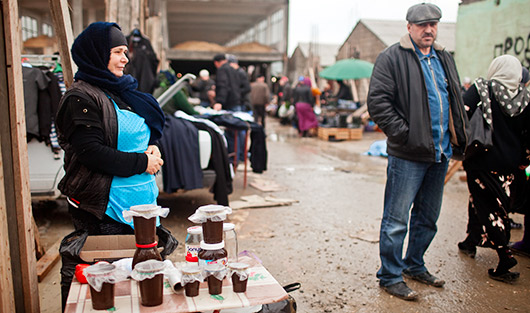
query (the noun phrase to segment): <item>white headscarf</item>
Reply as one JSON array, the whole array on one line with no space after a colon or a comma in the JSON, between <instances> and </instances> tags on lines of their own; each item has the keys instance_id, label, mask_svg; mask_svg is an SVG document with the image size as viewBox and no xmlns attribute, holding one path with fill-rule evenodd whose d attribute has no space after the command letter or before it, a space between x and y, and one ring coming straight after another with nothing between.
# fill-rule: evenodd
<instances>
[{"instance_id":1,"label":"white headscarf","mask_svg":"<svg viewBox=\"0 0 530 313\"><path fill-rule=\"evenodd\" d=\"M517 94L517 90L520 85L522 77L522 66L520 61L515 57L511 55L501 55L493 60L490 65L488 71L487 76L487 80L496 80L506 87L508 90L508 92L512 98Z\"/></svg>"},{"instance_id":2,"label":"white headscarf","mask_svg":"<svg viewBox=\"0 0 530 313\"><path fill-rule=\"evenodd\" d=\"M483 116L488 125L492 126L492 114L490 94L490 88L493 95L504 112L506 114L511 117L521 114L530 102L530 91L521 83L522 75L522 66L519 60L513 56L509 55L503 55L496 58L492 61L488 70L487 80L479 78L474 82L481 100L478 106L482 106Z\"/></svg>"}]
</instances>

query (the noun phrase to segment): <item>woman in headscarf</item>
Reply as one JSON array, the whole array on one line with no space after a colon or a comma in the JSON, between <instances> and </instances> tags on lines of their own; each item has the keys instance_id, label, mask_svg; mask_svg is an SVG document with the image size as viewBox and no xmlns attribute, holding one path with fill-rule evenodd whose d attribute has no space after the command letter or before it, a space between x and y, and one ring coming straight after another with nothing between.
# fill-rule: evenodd
<instances>
[{"instance_id":1,"label":"woman in headscarf","mask_svg":"<svg viewBox=\"0 0 530 313\"><path fill-rule=\"evenodd\" d=\"M528 106L530 99L530 93L521 82L522 74L522 67L520 61L512 56L504 55L496 58L491 62L487 75L487 79L478 78L464 95L464 102L469 108L468 114L470 118L478 105L482 107L484 120L492 130L493 147L469 158L464 161L470 195L470 219L478 229L472 230L468 229L469 234L474 236L478 233L481 238L468 238L463 242L459 244L460 249L466 248L468 244L470 249L475 249L475 241L480 240L479 244L496 250L499 260L497 268L488 270L489 276L493 279L505 282L512 282L518 279L519 273L510 271L517 263L508 246L510 235L510 224L508 214L513 208L513 198L518 179L525 179L524 175L521 170L528 166L530 141L528 134L530 130L530 110Z\"/></svg>"},{"instance_id":2,"label":"woman in headscarf","mask_svg":"<svg viewBox=\"0 0 530 313\"><path fill-rule=\"evenodd\" d=\"M296 112L298 119L298 129L301 136L306 137L308 136L308 130L318 127L318 122L315 114L313 110L314 102L314 98L312 93L311 84L311 80L307 77L306 77L299 81L293 92L293 101L295 104Z\"/></svg>"},{"instance_id":3,"label":"woman in headscarf","mask_svg":"<svg viewBox=\"0 0 530 313\"><path fill-rule=\"evenodd\" d=\"M78 67L74 83L62 98L56 121L60 143L65 152L64 165L65 175L59 184L59 189L67 198L75 229L85 229L90 235L133 234L133 224L124 220L122 212L134 205L147 204L156 204L158 189L153 175L159 171L163 163L160 152L155 143L161 136L164 123L164 115L155 98L150 95L137 90L138 83L132 76L124 74L124 69L129 60L127 56L128 48L126 39L116 23L96 22L88 26L75 40L71 50L73 59Z\"/></svg>"}]
</instances>

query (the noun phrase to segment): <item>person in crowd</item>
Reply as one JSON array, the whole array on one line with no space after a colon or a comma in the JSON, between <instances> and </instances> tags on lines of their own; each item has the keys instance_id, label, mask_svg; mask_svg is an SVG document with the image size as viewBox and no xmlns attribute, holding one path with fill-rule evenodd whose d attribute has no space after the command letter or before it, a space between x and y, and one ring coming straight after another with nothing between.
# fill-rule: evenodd
<instances>
[{"instance_id":1,"label":"person in crowd","mask_svg":"<svg viewBox=\"0 0 530 313\"><path fill-rule=\"evenodd\" d=\"M471 80L470 78L466 76L463 80L462 91L464 93L470 88L471 84Z\"/></svg>"},{"instance_id":2,"label":"person in crowd","mask_svg":"<svg viewBox=\"0 0 530 313\"><path fill-rule=\"evenodd\" d=\"M283 125L287 125L291 123L292 115L294 114L288 114L292 104L292 98L293 90L287 76L282 76L279 81L279 85L277 97L279 106L277 111L277 115L280 119L280 123ZM294 108L290 110L294 113Z\"/></svg>"},{"instance_id":3,"label":"person in crowd","mask_svg":"<svg viewBox=\"0 0 530 313\"><path fill-rule=\"evenodd\" d=\"M519 241L509 244L510 249L516 254L522 255L530 258L530 223L529 212L528 210L530 206L530 182L527 180L522 193L523 200L521 206L525 210L524 223L524 229L523 238ZM523 67L522 77L522 81L527 88L530 84L530 75L529 70Z\"/></svg>"},{"instance_id":4,"label":"person in crowd","mask_svg":"<svg viewBox=\"0 0 530 313\"><path fill-rule=\"evenodd\" d=\"M198 97L200 100L200 105L203 107L211 107L213 103L211 102L211 98L210 94L214 89L215 82L211 79L208 70L202 69L199 73L199 78L194 81L191 85L192 90L198 93Z\"/></svg>"},{"instance_id":5,"label":"person in crowd","mask_svg":"<svg viewBox=\"0 0 530 313\"><path fill-rule=\"evenodd\" d=\"M240 76L236 70L229 64L225 54L218 54L213 57L214 64L217 69L215 84L215 90L216 94L215 99L214 110L219 110L223 109L229 111L236 112L245 111L241 103L241 87ZM238 138L237 157L238 161L244 161L244 145L245 135L243 131L238 131L237 134ZM235 135L233 131L227 131L225 134L228 146L228 151L235 151Z\"/></svg>"},{"instance_id":6,"label":"person in crowd","mask_svg":"<svg viewBox=\"0 0 530 313\"><path fill-rule=\"evenodd\" d=\"M512 55L503 55L494 59L489 66L486 79L478 78L464 95L464 103L469 107L468 116L472 115L479 106L483 112L485 122L492 131L493 147L467 158L464 162L470 198L468 237L458 245L461 251L474 252L476 245L490 247L497 252L499 260L496 268L487 270L492 279L510 283L518 279L519 273L510 271L517 263L508 246L511 226L508 213L516 209L516 201L520 195L527 196L525 168L529 165L530 155L529 151L530 141L528 134L530 130L530 109L526 109L530 101L530 93L522 81L522 69L520 61ZM523 187L522 193L518 188Z\"/></svg>"},{"instance_id":7,"label":"person in crowd","mask_svg":"<svg viewBox=\"0 0 530 313\"><path fill-rule=\"evenodd\" d=\"M331 82L333 81L328 81L324 86L322 93L320 96L321 105L324 106L330 105L334 102L333 99L332 89Z\"/></svg>"},{"instance_id":8,"label":"person in crowd","mask_svg":"<svg viewBox=\"0 0 530 313\"><path fill-rule=\"evenodd\" d=\"M265 82L265 75L259 75L255 82L251 83L251 88L250 97L254 118L256 122L265 127L265 118L266 114L265 109L270 100L270 93L269 86Z\"/></svg>"},{"instance_id":9,"label":"person in crowd","mask_svg":"<svg viewBox=\"0 0 530 313\"><path fill-rule=\"evenodd\" d=\"M311 88L311 82L310 78L306 77L302 77L293 92L293 102L295 105L296 113L298 121L298 129L300 136L305 137L310 136L309 130L318 128L318 122L315 114L313 110L314 104L314 99Z\"/></svg>"},{"instance_id":10,"label":"person in crowd","mask_svg":"<svg viewBox=\"0 0 530 313\"><path fill-rule=\"evenodd\" d=\"M388 293L402 299L413 300L418 299L418 293L409 288L403 280L403 276L431 286L442 287L446 283L428 271L425 265L424 255L437 231L436 223L441 209L444 180L451 156L461 156L466 146L466 119L457 70L451 54L436 40L438 25L442 12L435 4L421 3L409 8L406 15L408 33L397 43L387 48L377 57L371 79L367 103L370 116L387 137L388 162L383 214L380 232L380 252L381 266L377 273L380 286ZM403 256L404 239L408 232L409 238L406 254Z\"/></svg>"},{"instance_id":11,"label":"person in crowd","mask_svg":"<svg viewBox=\"0 0 530 313\"><path fill-rule=\"evenodd\" d=\"M338 100L348 100L352 101L353 99L352 91L351 90L350 86L346 85L342 80L337 80L338 86L339 84L339 89L337 93L334 97L335 98Z\"/></svg>"},{"instance_id":12,"label":"person in crowd","mask_svg":"<svg viewBox=\"0 0 530 313\"><path fill-rule=\"evenodd\" d=\"M470 197L468 203L468 222L466 231L467 235L464 241L458 243L458 250L472 258L475 258L477 251L476 247L489 247L488 241L482 241L483 233L483 229L481 224L478 220L472 201L472 197ZM513 211L518 212L525 211L528 206L528 189L529 185L525 177L525 170L522 169L514 174L522 179L516 179L516 184L517 188L512 188L511 194L513 199L512 203ZM525 254L525 250L530 251L530 243L526 244L524 238L520 242L509 245L512 251L522 254ZM522 77L521 82L527 86L530 84L530 76L527 69L523 67L522 70ZM508 218L510 229L515 229L522 228L522 224L514 222L511 218ZM525 228L525 232L527 232L527 228ZM511 248L513 244L515 248ZM525 217L525 224L526 222L526 215ZM525 237L530 238L530 236L526 236Z\"/></svg>"},{"instance_id":13,"label":"person in crowd","mask_svg":"<svg viewBox=\"0 0 530 313\"><path fill-rule=\"evenodd\" d=\"M236 56L228 53L227 58L229 65L237 71L239 77L241 97L240 96L241 104L241 110L246 111L251 110L250 93L250 82L248 76L246 72L243 68L239 66L239 62Z\"/></svg>"},{"instance_id":14,"label":"person in crowd","mask_svg":"<svg viewBox=\"0 0 530 313\"><path fill-rule=\"evenodd\" d=\"M59 183L59 189L67 198L75 229L85 229L90 235L133 234L133 225L124 220L122 212L134 205L147 204L156 204L158 190L154 175L159 171L164 162L155 143L161 136L165 119L162 111L154 97L149 94L137 91L137 80L130 75L124 75L124 69L128 61L127 55L128 49L126 38L116 23L97 22L89 25L75 40L71 49L73 59L78 68L74 83L61 100L56 121L60 143L65 152L64 163L65 175Z\"/></svg>"},{"instance_id":15,"label":"person in crowd","mask_svg":"<svg viewBox=\"0 0 530 313\"><path fill-rule=\"evenodd\" d=\"M189 95L186 94L187 90L186 88L183 88L180 90L162 106L162 110L166 113L172 115L177 111L182 111L189 115L198 115L199 113L195 111L194 106L188 101ZM157 98L161 96L170 86L176 82L176 77L173 70L173 69L160 71L157 76L157 80L159 84L157 88L153 92L153 96Z\"/></svg>"}]
</instances>

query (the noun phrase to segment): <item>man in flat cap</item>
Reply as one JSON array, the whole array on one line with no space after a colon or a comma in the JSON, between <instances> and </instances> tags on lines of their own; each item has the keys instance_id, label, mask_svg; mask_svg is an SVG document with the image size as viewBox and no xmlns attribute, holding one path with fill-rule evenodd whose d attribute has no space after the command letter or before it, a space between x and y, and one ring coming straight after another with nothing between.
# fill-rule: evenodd
<instances>
[{"instance_id":1,"label":"man in flat cap","mask_svg":"<svg viewBox=\"0 0 530 313\"><path fill-rule=\"evenodd\" d=\"M429 273L424 262L424 254L437 232L436 224L441 208L444 180L450 158L462 156L466 141L465 130L466 122L459 78L453 58L436 40L437 28L441 15L440 9L432 4L422 3L410 7L406 16L408 33L397 43L384 50L377 58L371 79L368 98L368 108L370 115L387 136L388 163L383 215L380 233L380 252L381 266L377 273L382 288L390 294L406 300L415 300L419 295L405 284L403 276L436 287L443 287L444 281ZM409 237L407 251L403 258L404 239L408 231Z\"/></svg>"}]
</instances>

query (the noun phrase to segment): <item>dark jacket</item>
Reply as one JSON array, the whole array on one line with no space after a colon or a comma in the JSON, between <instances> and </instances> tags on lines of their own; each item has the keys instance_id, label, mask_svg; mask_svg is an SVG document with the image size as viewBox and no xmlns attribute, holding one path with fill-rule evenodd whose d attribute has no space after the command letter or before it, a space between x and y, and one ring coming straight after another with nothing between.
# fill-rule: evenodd
<instances>
[{"instance_id":1,"label":"dark jacket","mask_svg":"<svg viewBox=\"0 0 530 313\"><path fill-rule=\"evenodd\" d=\"M118 126L116 112L114 106L102 90L87 83L82 81L78 81L73 84L71 89L66 92L61 101L57 118L58 136L60 145L65 150L64 161L64 165L65 175L58 185L59 190L65 195L78 204L80 209L87 211L101 219L104 216L107 206L111 184L113 176L90 170L80 162L72 146L65 137L61 130L62 120L69 118L63 114L64 110L63 104L70 95L85 95L94 101L101 111L105 136L103 144L116 148L117 146Z\"/></svg>"},{"instance_id":2,"label":"dark jacket","mask_svg":"<svg viewBox=\"0 0 530 313\"><path fill-rule=\"evenodd\" d=\"M236 70L234 69L227 62L217 69L216 77L215 81L216 85L215 89L216 93L215 101L222 104L224 110L228 110L232 109L232 108L241 104L241 98L240 81L239 76Z\"/></svg>"},{"instance_id":3,"label":"dark jacket","mask_svg":"<svg viewBox=\"0 0 530 313\"><path fill-rule=\"evenodd\" d=\"M200 78L194 82L191 86L192 90L196 92L198 92L198 96L200 100L206 102L210 102L208 94L208 91L213 90L213 85L214 87L215 83L212 79L209 78L205 80Z\"/></svg>"},{"instance_id":4,"label":"dark jacket","mask_svg":"<svg viewBox=\"0 0 530 313\"><path fill-rule=\"evenodd\" d=\"M520 165L528 166L529 162L527 158L526 148L530 147L530 140L529 136L530 128L530 110L528 107L519 115L511 117L504 113L498 102L491 91L490 92L493 127L492 135L493 147L464 161L464 169L470 170L495 171L505 173L514 173ZM469 107L468 116L471 117L480 101L476 86L472 85L464 95L464 102Z\"/></svg>"},{"instance_id":5,"label":"dark jacket","mask_svg":"<svg viewBox=\"0 0 530 313\"><path fill-rule=\"evenodd\" d=\"M241 101L241 105L250 106L251 103L249 95L251 90L249 79L247 74L243 68L239 67L237 70L239 79L240 81Z\"/></svg>"},{"instance_id":6,"label":"dark jacket","mask_svg":"<svg viewBox=\"0 0 530 313\"><path fill-rule=\"evenodd\" d=\"M133 76L138 82L138 90L147 93L152 93L156 86L156 78L159 61L153 48L149 40L140 34L133 34L127 37L127 41L129 44L129 52L130 60L125 69L125 73Z\"/></svg>"},{"instance_id":7,"label":"dark jacket","mask_svg":"<svg viewBox=\"0 0 530 313\"><path fill-rule=\"evenodd\" d=\"M299 84L294 88L293 93L293 103L295 104L299 102L303 102L308 103L312 106L314 105L314 100L311 89L309 86Z\"/></svg>"},{"instance_id":8,"label":"dark jacket","mask_svg":"<svg viewBox=\"0 0 530 313\"><path fill-rule=\"evenodd\" d=\"M370 115L387 136L387 152L391 155L408 160L426 162L435 162L435 150L432 132L432 125L427 91L419 58L415 52L411 39L407 34L397 43L384 50L377 58L372 74L367 102ZM435 42L433 46L439 57L445 72L448 83L448 89L450 109L449 128L453 150L453 158L462 159L467 142L466 131L467 117L465 113L460 87L460 82L453 58L442 46Z\"/></svg>"}]
</instances>

